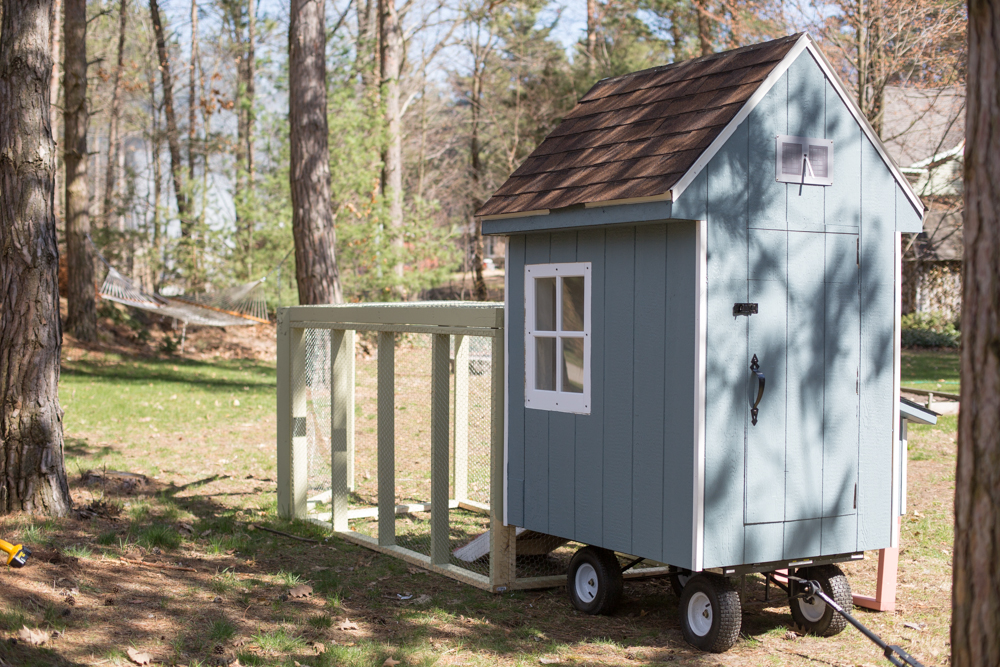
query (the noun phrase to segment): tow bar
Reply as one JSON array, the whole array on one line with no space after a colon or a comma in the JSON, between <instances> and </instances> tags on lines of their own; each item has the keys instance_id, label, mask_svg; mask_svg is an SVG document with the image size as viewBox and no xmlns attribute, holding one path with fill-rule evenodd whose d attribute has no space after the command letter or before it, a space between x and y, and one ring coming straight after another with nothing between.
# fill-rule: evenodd
<instances>
[{"instance_id":1,"label":"tow bar","mask_svg":"<svg viewBox=\"0 0 1000 667\"><path fill-rule=\"evenodd\" d=\"M882 651L885 658L898 667L922 667L924 666L898 645L888 645L876 634L867 628L822 591L821 585L816 581L807 580L788 575L788 579L795 580L800 584L802 591L793 597L800 598L818 597L838 613L842 615L847 621L879 647Z\"/></svg>"}]
</instances>

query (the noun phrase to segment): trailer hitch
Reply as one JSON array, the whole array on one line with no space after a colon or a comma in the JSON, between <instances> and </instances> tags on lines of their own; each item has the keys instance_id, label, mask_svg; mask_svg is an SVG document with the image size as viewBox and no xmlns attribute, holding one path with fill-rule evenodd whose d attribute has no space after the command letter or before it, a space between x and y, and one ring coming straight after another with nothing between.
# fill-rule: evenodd
<instances>
[{"instance_id":1,"label":"trailer hitch","mask_svg":"<svg viewBox=\"0 0 1000 667\"><path fill-rule=\"evenodd\" d=\"M867 628L826 594L819 583L820 582L789 576L788 579L798 581L801 591L790 599L818 597L835 611L840 614L852 625L880 648L887 660L898 667L924 667L921 663L911 656L903 649L896 645L889 645L876 634Z\"/></svg>"}]
</instances>

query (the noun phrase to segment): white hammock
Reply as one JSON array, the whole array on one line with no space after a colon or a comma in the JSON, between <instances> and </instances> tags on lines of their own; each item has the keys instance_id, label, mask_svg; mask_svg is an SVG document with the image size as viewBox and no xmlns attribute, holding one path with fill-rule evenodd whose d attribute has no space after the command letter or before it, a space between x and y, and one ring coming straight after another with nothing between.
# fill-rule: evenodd
<instances>
[{"instance_id":1,"label":"white hammock","mask_svg":"<svg viewBox=\"0 0 1000 667\"><path fill-rule=\"evenodd\" d=\"M219 327L249 325L257 323L268 323L266 303L262 287L266 277L253 282L227 289L221 292L194 297L189 296L166 297L156 294L151 295L136 286L105 261L108 273L99 292L102 298L177 319L187 324Z\"/></svg>"}]
</instances>

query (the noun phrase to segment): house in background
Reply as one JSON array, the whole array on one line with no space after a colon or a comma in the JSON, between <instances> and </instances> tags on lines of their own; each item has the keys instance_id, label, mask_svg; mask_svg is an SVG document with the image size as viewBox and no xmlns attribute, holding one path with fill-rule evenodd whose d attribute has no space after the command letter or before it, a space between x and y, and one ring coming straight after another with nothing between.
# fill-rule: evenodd
<instances>
[{"instance_id":1,"label":"house in background","mask_svg":"<svg viewBox=\"0 0 1000 667\"><path fill-rule=\"evenodd\" d=\"M963 252L962 228L964 219L962 186L965 124L965 94L961 88L924 89L891 87L886 90L883 132L885 146L915 190L928 207L921 234L910 239L904 248L902 275L902 313L937 313L953 320L958 319L961 309L961 272Z\"/></svg>"}]
</instances>

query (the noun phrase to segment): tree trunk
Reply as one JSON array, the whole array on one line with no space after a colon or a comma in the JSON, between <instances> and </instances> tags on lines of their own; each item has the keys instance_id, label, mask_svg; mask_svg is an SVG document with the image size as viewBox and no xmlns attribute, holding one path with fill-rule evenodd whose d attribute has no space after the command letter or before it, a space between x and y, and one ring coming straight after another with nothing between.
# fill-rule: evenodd
<instances>
[{"instance_id":1,"label":"tree trunk","mask_svg":"<svg viewBox=\"0 0 1000 667\"><path fill-rule=\"evenodd\" d=\"M162 84L168 147L170 155L170 169L180 222L182 236L189 237L191 232L191 221L189 217L188 197L183 185L182 162L179 133L174 106L172 85L173 85L169 58L157 0L149 0L150 12L153 24Z\"/></svg>"},{"instance_id":2,"label":"tree trunk","mask_svg":"<svg viewBox=\"0 0 1000 667\"><path fill-rule=\"evenodd\" d=\"M62 413L58 399L58 385L61 341L57 279L58 255L54 214L54 144L51 132L50 104L52 65L49 49L51 0L5 0L0 33L0 199L4 203L0 208L0 511L26 511L65 516L72 506L64 467Z\"/></svg>"},{"instance_id":3,"label":"tree trunk","mask_svg":"<svg viewBox=\"0 0 1000 667\"><path fill-rule=\"evenodd\" d=\"M97 339L93 264L86 239L90 229L87 171L88 166L87 135L88 116L87 103L86 0L64 0L64 85L65 97L64 120L65 207L65 233L67 250L68 304L67 330L81 341L91 342Z\"/></svg>"},{"instance_id":4,"label":"tree trunk","mask_svg":"<svg viewBox=\"0 0 1000 667\"><path fill-rule=\"evenodd\" d=\"M52 0L50 12L50 31L49 40L52 63L52 73L50 87L50 114L51 132L54 139L58 145L57 139L61 135L59 131L61 78L59 70L61 61L62 21L62 0ZM56 158L55 166L55 189L56 195L54 208L57 227L58 229L63 219L62 200L58 193L62 192L61 162L58 149L55 154Z\"/></svg>"},{"instance_id":5,"label":"tree trunk","mask_svg":"<svg viewBox=\"0 0 1000 667\"><path fill-rule=\"evenodd\" d=\"M195 147L197 130L196 113L197 106L196 83L196 67L198 59L198 13L197 0L192 0L190 13L191 27L191 48L189 68L188 129L188 181L194 183L195 174L196 152Z\"/></svg>"},{"instance_id":6,"label":"tree trunk","mask_svg":"<svg viewBox=\"0 0 1000 667\"><path fill-rule=\"evenodd\" d=\"M161 219L162 169L161 165L162 143L159 121L159 106L156 99L155 90L155 73L151 68L147 73L151 112L151 135L152 151L151 158L153 169L153 251L155 258L153 285L154 289L159 289L161 276L161 269L165 262L161 232Z\"/></svg>"},{"instance_id":7,"label":"tree trunk","mask_svg":"<svg viewBox=\"0 0 1000 667\"><path fill-rule=\"evenodd\" d=\"M994 666L1000 664L1000 476L1000 193L995 185L1000 181L1000 98L1000 5L990 0L968 0L969 55L965 160L965 203L961 375L961 410L959 415L953 579L952 664L956 667Z\"/></svg>"},{"instance_id":8,"label":"tree trunk","mask_svg":"<svg viewBox=\"0 0 1000 667\"><path fill-rule=\"evenodd\" d=\"M119 128L122 102L121 97L121 77L123 70L124 52L127 17L127 0L120 0L118 47L116 65L113 77L113 84L108 133L109 141L103 202L103 226L108 229L111 224L112 214L115 203L115 194L120 176L118 155L120 150L119 141ZM119 231L124 231L120 226Z\"/></svg>"},{"instance_id":9,"label":"tree trunk","mask_svg":"<svg viewBox=\"0 0 1000 667\"><path fill-rule=\"evenodd\" d=\"M395 258L394 271L398 280L397 290L402 290L404 240L403 235L403 192L402 125L400 101L400 82L403 54L403 40L402 29L394 0L380 0L381 76L385 97L384 101L387 135L383 161L382 188L389 205L389 221Z\"/></svg>"},{"instance_id":10,"label":"tree trunk","mask_svg":"<svg viewBox=\"0 0 1000 667\"><path fill-rule=\"evenodd\" d=\"M291 0L289 32L289 71L290 185L293 207L292 229L295 245L296 275L300 304L339 303L343 301L335 249L335 233L330 188L325 55L325 0Z\"/></svg>"},{"instance_id":11,"label":"tree trunk","mask_svg":"<svg viewBox=\"0 0 1000 667\"><path fill-rule=\"evenodd\" d=\"M587 42L586 53L588 61L587 65L589 74L593 75L595 68L595 63L596 53L598 20L597 15L597 0L587 0L586 4L587 18Z\"/></svg>"},{"instance_id":12,"label":"tree trunk","mask_svg":"<svg viewBox=\"0 0 1000 667\"><path fill-rule=\"evenodd\" d=\"M480 197L480 190L483 171L480 152L481 148L479 136L483 93L483 79L487 64L483 62L481 68L477 62L473 73L472 84L472 92L470 140L470 168L473 185L473 197L472 206L473 214L483 203ZM488 301L488 292L483 275L484 249L480 219L473 217L473 291L475 299L481 301Z\"/></svg>"},{"instance_id":13,"label":"tree trunk","mask_svg":"<svg viewBox=\"0 0 1000 667\"><path fill-rule=\"evenodd\" d=\"M697 17L697 27L701 56L711 55L713 53L710 21L705 4L708 0L695 0L694 4Z\"/></svg>"},{"instance_id":14,"label":"tree trunk","mask_svg":"<svg viewBox=\"0 0 1000 667\"><path fill-rule=\"evenodd\" d=\"M362 5L358 4L358 35L356 51L356 66L361 75L363 89L367 92L377 91L377 80L376 73L380 71L379 56L379 0L368 0Z\"/></svg>"}]
</instances>

